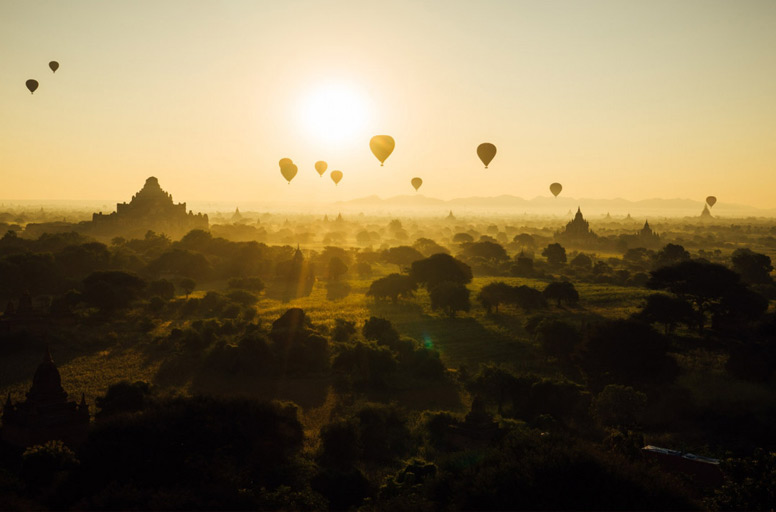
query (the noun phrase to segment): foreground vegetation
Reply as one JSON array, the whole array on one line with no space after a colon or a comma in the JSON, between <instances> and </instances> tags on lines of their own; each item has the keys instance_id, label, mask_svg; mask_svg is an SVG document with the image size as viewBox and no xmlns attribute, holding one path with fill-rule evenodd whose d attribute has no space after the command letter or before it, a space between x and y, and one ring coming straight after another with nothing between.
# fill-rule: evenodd
<instances>
[{"instance_id":1,"label":"foreground vegetation","mask_svg":"<svg viewBox=\"0 0 776 512\"><path fill-rule=\"evenodd\" d=\"M83 392L95 415L87 442L76 448L54 443L23 450L4 443L0 473L0 508L311 509L415 510L420 509L750 509L765 508L774 494L776 319L768 301L775 296L769 256L727 241L723 229L693 254L677 242L650 249L635 247L604 255L565 247L534 232L515 233L510 241L502 231L432 227L410 244L402 224L392 220L379 229L353 229L363 242L385 241L382 248L324 245L315 250L222 238L197 230L175 242L151 232L142 240L115 239L108 245L71 233L25 238L11 231L0 240L0 297L9 304L0 320L0 392L21 401L47 345L55 358L66 390L75 396ZM724 484L711 484L655 464L640 454L646 443L723 459Z\"/></svg>"}]
</instances>

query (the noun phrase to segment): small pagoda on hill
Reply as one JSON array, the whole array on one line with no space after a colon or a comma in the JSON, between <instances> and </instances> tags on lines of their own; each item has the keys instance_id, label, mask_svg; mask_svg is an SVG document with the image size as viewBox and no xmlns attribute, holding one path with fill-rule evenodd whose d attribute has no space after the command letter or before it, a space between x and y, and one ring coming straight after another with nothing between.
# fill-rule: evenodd
<instances>
[{"instance_id":1,"label":"small pagoda on hill","mask_svg":"<svg viewBox=\"0 0 776 512\"><path fill-rule=\"evenodd\" d=\"M83 394L79 403L68 399L68 395L61 385L61 377L48 349L45 356L35 372L32 385L24 401L13 403L9 392L3 409L1 437L5 441L14 445L23 447L41 444L51 440L60 440L72 446L82 443L86 438L90 419L89 410Z\"/></svg>"}]
</instances>

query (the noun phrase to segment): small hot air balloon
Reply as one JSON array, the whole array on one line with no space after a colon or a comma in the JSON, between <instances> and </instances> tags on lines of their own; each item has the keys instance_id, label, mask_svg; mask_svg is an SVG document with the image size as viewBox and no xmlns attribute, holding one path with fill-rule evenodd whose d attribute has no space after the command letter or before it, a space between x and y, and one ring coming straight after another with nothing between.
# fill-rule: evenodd
<instances>
[{"instance_id":1,"label":"small hot air balloon","mask_svg":"<svg viewBox=\"0 0 776 512\"><path fill-rule=\"evenodd\" d=\"M32 94L37 89L39 85L37 81L33 79L30 79L26 81L26 86L31 93Z\"/></svg>"},{"instance_id":2,"label":"small hot air balloon","mask_svg":"<svg viewBox=\"0 0 776 512\"><path fill-rule=\"evenodd\" d=\"M551 193L556 197L559 195L562 190L562 185L556 182L551 184L549 188L550 188Z\"/></svg>"},{"instance_id":3,"label":"small hot air balloon","mask_svg":"<svg viewBox=\"0 0 776 512\"><path fill-rule=\"evenodd\" d=\"M390 136L384 135L373 136L370 142L370 148L372 152L377 158L381 162L381 166L383 166L384 162L391 154L395 146L395 140Z\"/></svg>"},{"instance_id":4,"label":"small hot air balloon","mask_svg":"<svg viewBox=\"0 0 776 512\"><path fill-rule=\"evenodd\" d=\"M338 170L335 170L330 173L330 176L332 180L335 184L336 185L339 183L343 176L342 172Z\"/></svg>"},{"instance_id":5,"label":"small hot air balloon","mask_svg":"<svg viewBox=\"0 0 776 512\"><path fill-rule=\"evenodd\" d=\"M292 163L288 163L281 167L281 173L290 185L291 180L295 177L298 171L298 167Z\"/></svg>"},{"instance_id":6,"label":"small hot air balloon","mask_svg":"<svg viewBox=\"0 0 776 512\"><path fill-rule=\"evenodd\" d=\"M495 156L497 151L496 146L491 143L481 143L477 148L477 153L479 157L485 166L485 169L487 169L489 164Z\"/></svg>"},{"instance_id":7,"label":"small hot air balloon","mask_svg":"<svg viewBox=\"0 0 776 512\"><path fill-rule=\"evenodd\" d=\"M717 198L714 196L708 196L706 199L706 203L710 206L708 207L713 207L716 202L717 202Z\"/></svg>"},{"instance_id":8,"label":"small hot air balloon","mask_svg":"<svg viewBox=\"0 0 776 512\"><path fill-rule=\"evenodd\" d=\"M323 173L324 174L327 169L327 163L324 161L317 161L315 164L315 168L318 173L322 178Z\"/></svg>"},{"instance_id":9,"label":"small hot air balloon","mask_svg":"<svg viewBox=\"0 0 776 512\"><path fill-rule=\"evenodd\" d=\"M283 158L279 160L279 165L281 169L284 167L293 163L291 159L289 158Z\"/></svg>"},{"instance_id":10,"label":"small hot air balloon","mask_svg":"<svg viewBox=\"0 0 776 512\"><path fill-rule=\"evenodd\" d=\"M423 182L423 180L421 178L417 177L413 178L412 177L411 183L413 187L414 187L416 191L419 189Z\"/></svg>"},{"instance_id":11,"label":"small hot air balloon","mask_svg":"<svg viewBox=\"0 0 776 512\"><path fill-rule=\"evenodd\" d=\"M56 72L59 66L59 63L56 61L51 61L50 63L49 61L49 66L52 71L52 72Z\"/></svg>"}]
</instances>

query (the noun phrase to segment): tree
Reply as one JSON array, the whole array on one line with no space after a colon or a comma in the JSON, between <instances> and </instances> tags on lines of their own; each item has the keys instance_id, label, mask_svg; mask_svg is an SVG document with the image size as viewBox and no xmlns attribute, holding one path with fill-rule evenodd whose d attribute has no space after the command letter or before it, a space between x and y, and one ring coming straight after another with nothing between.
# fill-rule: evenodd
<instances>
[{"instance_id":1,"label":"tree","mask_svg":"<svg viewBox=\"0 0 776 512\"><path fill-rule=\"evenodd\" d=\"M383 252L383 258L386 262L398 265L400 268L404 268L412 264L416 261L423 259L423 255L415 248L408 246L399 246L390 248Z\"/></svg>"},{"instance_id":2,"label":"tree","mask_svg":"<svg viewBox=\"0 0 776 512\"><path fill-rule=\"evenodd\" d=\"M514 303L518 306L528 311L545 308L547 307L547 302L542 292L534 288L524 285L512 288L510 302Z\"/></svg>"},{"instance_id":3,"label":"tree","mask_svg":"<svg viewBox=\"0 0 776 512\"><path fill-rule=\"evenodd\" d=\"M165 300L172 300L175 295L175 287L173 283L165 279L159 279L161 280L156 280L149 283L149 295L159 297Z\"/></svg>"},{"instance_id":4,"label":"tree","mask_svg":"<svg viewBox=\"0 0 776 512\"><path fill-rule=\"evenodd\" d=\"M132 383L128 381L124 380L110 386L104 396L96 398L95 402L101 411L95 416L100 419L110 416L122 413L131 413L144 410L148 403L148 399L151 394L151 388L147 382L139 381Z\"/></svg>"},{"instance_id":5,"label":"tree","mask_svg":"<svg viewBox=\"0 0 776 512\"><path fill-rule=\"evenodd\" d=\"M413 243L413 247L421 253L422 253L424 257L429 257L434 254L441 253L449 253L449 250L441 246L433 240L428 238L419 238Z\"/></svg>"},{"instance_id":6,"label":"tree","mask_svg":"<svg viewBox=\"0 0 776 512\"><path fill-rule=\"evenodd\" d=\"M549 245L542 251L541 255L547 258L548 263L555 266L560 265L566 262L567 260L565 248L559 243L554 243Z\"/></svg>"},{"instance_id":7,"label":"tree","mask_svg":"<svg viewBox=\"0 0 776 512\"><path fill-rule=\"evenodd\" d=\"M591 414L601 425L628 429L636 426L646 407L647 397L644 393L635 390L629 386L609 384L593 400L591 406Z\"/></svg>"},{"instance_id":8,"label":"tree","mask_svg":"<svg viewBox=\"0 0 776 512\"><path fill-rule=\"evenodd\" d=\"M537 327L535 333L537 340L547 354L562 360L569 360L572 354L581 341L581 336L578 330L572 325L566 322L558 320L544 319Z\"/></svg>"},{"instance_id":9,"label":"tree","mask_svg":"<svg viewBox=\"0 0 776 512\"><path fill-rule=\"evenodd\" d=\"M679 372L676 361L667 354L669 344L667 339L648 325L635 320L613 320L598 325L585 342L580 352L580 360L581 366L595 387L602 388L607 384L621 384L637 387L651 384L671 382Z\"/></svg>"},{"instance_id":10,"label":"tree","mask_svg":"<svg viewBox=\"0 0 776 512\"><path fill-rule=\"evenodd\" d=\"M457 311L470 311L470 291L465 285L458 282L446 281L442 281L429 290L432 310L443 309L450 317L454 317Z\"/></svg>"},{"instance_id":11,"label":"tree","mask_svg":"<svg viewBox=\"0 0 776 512\"><path fill-rule=\"evenodd\" d=\"M492 282L484 286L477 295L477 299L486 309L489 315L491 313L491 309L495 309L495 312L498 313L499 304L509 302L513 294L513 287L503 282L499 281L500 282Z\"/></svg>"},{"instance_id":12,"label":"tree","mask_svg":"<svg viewBox=\"0 0 776 512\"><path fill-rule=\"evenodd\" d=\"M592 270L592 259L584 253L580 253L570 261L569 265L573 267L585 270Z\"/></svg>"},{"instance_id":13,"label":"tree","mask_svg":"<svg viewBox=\"0 0 776 512\"><path fill-rule=\"evenodd\" d=\"M732 320L741 317L755 318L762 314L767 307L767 300L749 290L741 283L739 274L722 265L699 261L688 260L652 271L646 287L653 289L664 289L686 300L692 304L697 314L698 330L701 335L705 326L707 314L711 314L718 324L728 319Z\"/></svg>"},{"instance_id":14,"label":"tree","mask_svg":"<svg viewBox=\"0 0 776 512\"><path fill-rule=\"evenodd\" d=\"M165 273L199 279L203 279L208 277L211 271L211 267L205 256L199 252L195 252L179 249L173 249L172 251L166 252L148 264L148 270L156 274L160 274Z\"/></svg>"},{"instance_id":15,"label":"tree","mask_svg":"<svg viewBox=\"0 0 776 512\"><path fill-rule=\"evenodd\" d=\"M141 297L146 287L146 282L135 274L119 271L99 271L91 274L83 280L83 299L88 303L99 308L103 312L110 312L128 307L134 301Z\"/></svg>"},{"instance_id":16,"label":"tree","mask_svg":"<svg viewBox=\"0 0 776 512\"><path fill-rule=\"evenodd\" d=\"M336 256L334 256L329 260L328 269L328 278L331 280L337 280L348 271L348 267L343 261L343 260Z\"/></svg>"},{"instance_id":17,"label":"tree","mask_svg":"<svg viewBox=\"0 0 776 512\"><path fill-rule=\"evenodd\" d=\"M521 247L528 248L533 248L536 244L533 236L526 233L522 233L517 235L513 238L513 242L517 244Z\"/></svg>"},{"instance_id":18,"label":"tree","mask_svg":"<svg viewBox=\"0 0 776 512\"><path fill-rule=\"evenodd\" d=\"M654 267L657 268L676 264L681 262L690 260L690 254L683 246L669 243L660 250L655 256L655 260Z\"/></svg>"},{"instance_id":19,"label":"tree","mask_svg":"<svg viewBox=\"0 0 776 512\"><path fill-rule=\"evenodd\" d=\"M773 278L769 275L773 268L770 257L764 254L756 253L747 248L738 248L732 254L732 258L733 270L740 274L743 281L749 284L773 284Z\"/></svg>"},{"instance_id":20,"label":"tree","mask_svg":"<svg viewBox=\"0 0 776 512\"><path fill-rule=\"evenodd\" d=\"M265 286L264 282L258 277L243 277L239 278L235 278L229 279L228 284L229 288L236 289L240 289L258 293L264 290Z\"/></svg>"},{"instance_id":21,"label":"tree","mask_svg":"<svg viewBox=\"0 0 776 512\"><path fill-rule=\"evenodd\" d=\"M460 232L462 233L457 233L453 236L452 241L455 243L470 243L474 241L474 238L468 233Z\"/></svg>"},{"instance_id":22,"label":"tree","mask_svg":"<svg viewBox=\"0 0 776 512\"><path fill-rule=\"evenodd\" d=\"M447 254L435 254L428 258L419 260L412 263L410 275L414 282L426 286L429 290L439 284L446 281L459 283L464 285L472 281L472 272L470 267L466 264Z\"/></svg>"},{"instance_id":23,"label":"tree","mask_svg":"<svg viewBox=\"0 0 776 512\"><path fill-rule=\"evenodd\" d=\"M677 323L684 323L690 326L694 325L696 321L696 314L692 307L684 298L674 297L660 293L650 295L646 298L646 302L641 312L634 315L635 318L650 323L659 323L664 325L664 334L671 335Z\"/></svg>"},{"instance_id":24,"label":"tree","mask_svg":"<svg viewBox=\"0 0 776 512\"><path fill-rule=\"evenodd\" d=\"M579 299L579 295L573 284L567 281L556 281L548 284L542 292L543 296L548 300L555 300L557 305L560 308L563 302L569 304L576 304Z\"/></svg>"},{"instance_id":25,"label":"tree","mask_svg":"<svg viewBox=\"0 0 776 512\"><path fill-rule=\"evenodd\" d=\"M399 340L399 333L393 326L389 320L372 316L364 324L362 330L362 334L365 339L377 341L380 344L392 346Z\"/></svg>"},{"instance_id":26,"label":"tree","mask_svg":"<svg viewBox=\"0 0 776 512\"><path fill-rule=\"evenodd\" d=\"M340 342L348 342L356 332L355 322L345 320L341 318L335 318L335 325L331 333L332 340Z\"/></svg>"},{"instance_id":27,"label":"tree","mask_svg":"<svg viewBox=\"0 0 776 512\"><path fill-rule=\"evenodd\" d=\"M196 282L192 279L188 278L184 278L178 281L179 286L184 293L187 299L196 287Z\"/></svg>"},{"instance_id":28,"label":"tree","mask_svg":"<svg viewBox=\"0 0 776 512\"><path fill-rule=\"evenodd\" d=\"M366 294L377 299L390 298L395 304L399 297L407 298L412 297L417 285L408 275L394 273L372 282L369 289Z\"/></svg>"},{"instance_id":29,"label":"tree","mask_svg":"<svg viewBox=\"0 0 776 512\"><path fill-rule=\"evenodd\" d=\"M480 242L463 243L460 255L465 258L472 259L479 258L495 262L500 262L509 259L508 255L504 249L500 244L489 241L478 241Z\"/></svg>"}]
</instances>

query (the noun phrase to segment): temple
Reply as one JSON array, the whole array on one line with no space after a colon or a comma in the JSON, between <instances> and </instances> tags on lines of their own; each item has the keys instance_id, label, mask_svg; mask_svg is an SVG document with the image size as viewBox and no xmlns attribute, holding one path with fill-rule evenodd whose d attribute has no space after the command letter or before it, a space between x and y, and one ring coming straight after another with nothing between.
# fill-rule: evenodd
<instances>
[{"instance_id":1,"label":"temple","mask_svg":"<svg viewBox=\"0 0 776 512\"><path fill-rule=\"evenodd\" d=\"M565 227L563 231L555 234L555 239L560 242L568 244L585 244L595 240L597 236L589 227L589 223L584 218L579 207L575 215L574 219L569 222Z\"/></svg>"},{"instance_id":2,"label":"temple","mask_svg":"<svg viewBox=\"0 0 776 512\"><path fill-rule=\"evenodd\" d=\"M116 212L108 214L94 213L89 231L96 235L124 236L130 238L142 238L149 230L164 234L172 238L179 238L194 229L208 230L209 224L207 215L186 211L186 203L174 203L171 195L163 190L156 177L149 177L140 191L134 195L129 203L117 203Z\"/></svg>"},{"instance_id":3,"label":"temple","mask_svg":"<svg viewBox=\"0 0 776 512\"><path fill-rule=\"evenodd\" d=\"M60 440L72 446L80 444L86 439L90 417L88 407L82 394L80 403L67 399L68 394L62 388L60 375L47 348L44 359L38 367L33 378L33 383L23 402L13 403L9 394L3 409L1 438L11 444L23 447L41 444L51 440Z\"/></svg>"}]
</instances>

